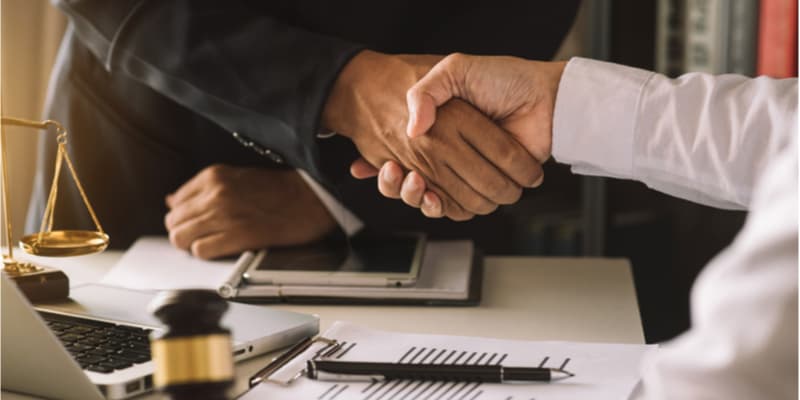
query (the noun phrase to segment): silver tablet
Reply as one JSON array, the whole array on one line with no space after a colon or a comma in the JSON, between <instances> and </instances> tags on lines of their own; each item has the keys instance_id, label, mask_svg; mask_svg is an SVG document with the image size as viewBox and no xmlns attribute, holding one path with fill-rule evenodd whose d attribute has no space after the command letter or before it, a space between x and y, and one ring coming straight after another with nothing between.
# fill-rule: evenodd
<instances>
[{"instance_id":1,"label":"silver tablet","mask_svg":"<svg viewBox=\"0 0 800 400\"><path fill-rule=\"evenodd\" d=\"M418 275L425 246L425 236L421 234L380 234L371 233L357 235L347 240L328 240L300 246L272 248L266 251L263 258L256 259L244 275L245 280L252 284L293 285L380 286L409 286L415 283Z\"/></svg>"}]
</instances>

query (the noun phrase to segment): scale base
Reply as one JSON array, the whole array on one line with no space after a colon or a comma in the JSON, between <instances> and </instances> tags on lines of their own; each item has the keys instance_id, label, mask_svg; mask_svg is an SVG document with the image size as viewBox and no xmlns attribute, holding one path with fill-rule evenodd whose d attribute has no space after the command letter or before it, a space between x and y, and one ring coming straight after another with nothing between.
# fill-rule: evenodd
<instances>
[{"instance_id":1,"label":"scale base","mask_svg":"<svg viewBox=\"0 0 800 400\"><path fill-rule=\"evenodd\" d=\"M68 298L69 294L69 279L61 270L45 267L23 262L19 262L15 260L3 259L4 268L3 272L16 283L19 288L30 302L47 302L64 300Z\"/></svg>"}]
</instances>

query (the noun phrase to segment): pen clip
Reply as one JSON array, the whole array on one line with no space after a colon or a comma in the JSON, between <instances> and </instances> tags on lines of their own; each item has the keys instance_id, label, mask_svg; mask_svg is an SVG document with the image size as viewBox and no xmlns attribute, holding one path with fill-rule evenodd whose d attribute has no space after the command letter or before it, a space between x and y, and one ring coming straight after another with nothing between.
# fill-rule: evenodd
<instances>
[{"instance_id":1,"label":"pen clip","mask_svg":"<svg viewBox=\"0 0 800 400\"><path fill-rule=\"evenodd\" d=\"M278 384L284 386L288 386L307 373L305 368L300 370L288 380L272 379L271 376L290 362L303 353L316 343L324 343L325 345L312 356L311 359L322 357L335 352L341 347L341 343L333 339L324 338L320 336L316 338L307 338L296 344L288 350L279 356L274 358L265 367L260 370L249 379L249 387L253 387L261 383L266 382Z\"/></svg>"}]
</instances>

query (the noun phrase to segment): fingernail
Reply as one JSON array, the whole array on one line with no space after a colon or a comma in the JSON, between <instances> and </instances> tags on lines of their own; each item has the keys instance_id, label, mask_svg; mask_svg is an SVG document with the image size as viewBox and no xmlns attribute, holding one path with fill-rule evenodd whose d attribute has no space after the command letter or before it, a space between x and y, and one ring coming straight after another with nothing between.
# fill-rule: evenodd
<instances>
[{"instance_id":1,"label":"fingernail","mask_svg":"<svg viewBox=\"0 0 800 400\"><path fill-rule=\"evenodd\" d=\"M405 184L409 190L414 191L418 190L420 187L419 182L415 179L411 179L407 178Z\"/></svg>"},{"instance_id":2,"label":"fingernail","mask_svg":"<svg viewBox=\"0 0 800 400\"><path fill-rule=\"evenodd\" d=\"M429 199L431 198L427 195L423 195L422 203L421 208L425 209L425 210L429 215L438 216L440 212L434 203Z\"/></svg>"},{"instance_id":3,"label":"fingernail","mask_svg":"<svg viewBox=\"0 0 800 400\"><path fill-rule=\"evenodd\" d=\"M543 174L530 186L533 188L540 187L543 182L544 178L544 174Z\"/></svg>"},{"instance_id":4,"label":"fingernail","mask_svg":"<svg viewBox=\"0 0 800 400\"><path fill-rule=\"evenodd\" d=\"M395 183L398 178L393 170L393 168L384 168L383 175L384 180L389 183Z\"/></svg>"},{"instance_id":5,"label":"fingernail","mask_svg":"<svg viewBox=\"0 0 800 400\"><path fill-rule=\"evenodd\" d=\"M412 129L416 124L416 114L415 112L411 112L409 116L409 119L407 129L407 136L412 137Z\"/></svg>"}]
</instances>

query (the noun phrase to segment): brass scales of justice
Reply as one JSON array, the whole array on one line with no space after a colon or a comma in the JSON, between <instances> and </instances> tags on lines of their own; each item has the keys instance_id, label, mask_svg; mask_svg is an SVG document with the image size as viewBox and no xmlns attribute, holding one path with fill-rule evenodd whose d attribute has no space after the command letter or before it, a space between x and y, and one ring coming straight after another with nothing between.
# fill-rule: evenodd
<instances>
[{"instance_id":1,"label":"brass scales of justice","mask_svg":"<svg viewBox=\"0 0 800 400\"><path fill-rule=\"evenodd\" d=\"M105 250L109 243L109 237L103 230L79 180L72 162L67 152L67 130L59 123L53 120L35 121L11 117L2 117L0 128L0 147L2 147L2 186L3 218L5 222L5 244L0 240L0 247L4 247L6 252L3 256L3 272L14 281L31 301L46 301L66 298L69 293L69 282L67 276L60 270L16 260L13 255L12 224L9 214L9 198L7 156L5 132L5 126L17 126L47 130L54 129L56 133L57 152L53 178L39 232L22 236L18 245L27 253L38 256L55 257L65 257L92 254ZM65 163L97 230L53 230L53 225L59 178Z\"/></svg>"}]
</instances>

